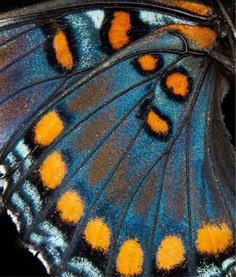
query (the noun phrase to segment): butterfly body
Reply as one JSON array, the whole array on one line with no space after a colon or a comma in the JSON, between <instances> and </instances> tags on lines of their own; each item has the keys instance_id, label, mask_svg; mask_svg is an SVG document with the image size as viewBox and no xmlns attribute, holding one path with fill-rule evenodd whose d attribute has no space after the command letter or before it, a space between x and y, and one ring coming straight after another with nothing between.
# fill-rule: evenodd
<instances>
[{"instance_id":1,"label":"butterfly body","mask_svg":"<svg viewBox=\"0 0 236 277\"><path fill-rule=\"evenodd\" d=\"M227 90L227 81L218 70L207 53L217 47L217 33L208 23L215 17L211 7L198 2L158 0L140 3L136 1L68 2L66 6L60 1L40 6L36 16L30 7L24 15L13 14L10 20L3 15L0 19L0 32L4 35L0 42L0 55L5 56L0 74L2 103L0 107L1 127L1 173L2 201L9 214L14 218L24 243L42 260L50 274L69 276L207 276L215 272L223 275L233 269L234 198L233 193L233 155L223 125L219 107L222 91ZM13 85L9 85L9 77L14 79ZM221 81L217 83L217 75L221 74ZM53 19L47 19L53 13ZM225 151L227 158L222 158ZM222 150L217 149L220 143Z\"/></svg>"}]
</instances>

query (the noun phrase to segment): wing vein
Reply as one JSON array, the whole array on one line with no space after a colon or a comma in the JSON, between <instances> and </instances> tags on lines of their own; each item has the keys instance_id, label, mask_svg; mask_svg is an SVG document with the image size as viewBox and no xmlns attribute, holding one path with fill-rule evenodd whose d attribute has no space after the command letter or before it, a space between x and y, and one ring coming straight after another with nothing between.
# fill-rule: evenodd
<instances>
[{"instance_id":1,"label":"wing vein","mask_svg":"<svg viewBox=\"0 0 236 277\"><path fill-rule=\"evenodd\" d=\"M97 151L98 149L102 147L115 131L120 127L123 122L127 119L131 112L133 112L140 104L149 94L148 92L147 94L142 97L122 118L110 131L101 141L98 145L98 146L94 148L91 152L78 166L74 171L73 173L68 176L67 177L62 183L60 187L61 192L65 190L67 187L70 181L79 171L87 162ZM55 201L58 197L58 192L56 191L51 197L51 201L47 203L42 212L38 217L34 223L34 226L45 217L48 211L52 206L55 202ZM30 226L26 234L25 235L26 238L33 229L33 226Z\"/></svg>"},{"instance_id":2,"label":"wing vein","mask_svg":"<svg viewBox=\"0 0 236 277\"><path fill-rule=\"evenodd\" d=\"M2 47L6 45L8 43L20 37L21 36L30 32L37 27L35 26L34 26L29 29L25 30L10 38L5 41L1 44L0 43L0 47Z\"/></svg>"},{"instance_id":3,"label":"wing vein","mask_svg":"<svg viewBox=\"0 0 236 277\"><path fill-rule=\"evenodd\" d=\"M45 156L51 150L53 146L54 147L63 139L74 130L79 127L82 123L86 121L96 113L98 112L114 101L126 94L130 91L145 84L145 83L159 77L160 78L163 73L163 71L160 72L134 85L122 91L101 105L87 115L76 123L76 124L71 127L70 127L57 139L46 149L44 153L30 169L27 173L22 176L21 177L16 184L12 185L9 189L5 199L6 199L6 203L7 202L15 188L19 185L18 184L25 180L35 169L43 160ZM31 154L33 154L38 148L37 146L32 150ZM170 64L168 68L171 68L176 62L176 61L171 64ZM187 55L182 55L182 56L177 59L180 60L186 56Z\"/></svg>"},{"instance_id":4,"label":"wing vein","mask_svg":"<svg viewBox=\"0 0 236 277\"><path fill-rule=\"evenodd\" d=\"M2 73L10 67L24 58L28 55L32 53L36 50L40 48L43 45L44 41L42 42L39 44L38 44L31 49L16 59L14 60L10 63L3 67L0 71L0 73Z\"/></svg>"},{"instance_id":5,"label":"wing vein","mask_svg":"<svg viewBox=\"0 0 236 277\"><path fill-rule=\"evenodd\" d=\"M89 215L90 215L96 204L103 192L109 184L118 169L128 154L139 135L142 130L145 123L145 119L143 119L140 125L133 138L130 142L128 146L125 150L114 168L106 181L99 191L96 197L89 208L86 215L84 219L80 221L80 222L76 227L74 234L71 241L71 245L73 245L73 247L66 247L64 258L61 264L56 271L55 274L56 275L61 272L62 272L71 254L76 246L81 234L83 230L83 227L86 223L86 221Z\"/></svg>"}]
</instances>

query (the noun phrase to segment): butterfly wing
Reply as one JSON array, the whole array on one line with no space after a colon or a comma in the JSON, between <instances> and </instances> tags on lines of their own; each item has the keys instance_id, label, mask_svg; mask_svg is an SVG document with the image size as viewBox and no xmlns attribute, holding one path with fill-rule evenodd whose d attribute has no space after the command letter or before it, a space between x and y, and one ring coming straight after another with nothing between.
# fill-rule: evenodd
<instances>
[{"instance_id":1,"label":"butterfly wing","mask_svg":"<svg viewBox=\"0 0 236 277\"><path fill-rule=\"evenodd\" d=\"M23 238L45 263L50 271L55 273L93 276L118 274L128 276L133 275L180 274L205 274L209 271L224 271L232 264L230 259L222 266L222 262L231 255L233 204L230 170L223 168L232 167L231 159L216 163L220 151L215 151L212 136L224 137L218 129L221 123L219 113L216 104L219 98L215 82L217 74L202 51L206 47L212 47L215 38L214 32L204 27L176 24L155 31L120 51L57 95L38 112L24 130L20 130L2 152L2 167L6 172L7 187L3 199L9 212L16 216ZM191 34L197 31L199 35L197 41ZM224 147L228 149L226 140Z\"/></svg>"},{"instance_id":2,"label":"butterfly wing","mask_svg":"<svg viewBox=\"0 0 236 277\"><path fill-rule=\"evenodd\" d=\"M125 36L120 45L112 47L104 42L108 41L108 34L107 30L113 20L114 6L112 2L107 4L108 10L99 9L100 5L94 1L84 2L73 1L65 2L60 0L37 5L24 9L0 15L0 27L1 83L0 91L1 95L1 139L0 143L1 148L7 140L33 116L35 112L50 101L60 90L64 90L84 73L101 62L120 47L127 44ZM165 21L156 13L148 11L141 11L139 15L135 10L130 8L138 2L133 0L128 4L116 2L117 7L121 6L123 14L114 16L115 34L116 32L116 20L127 20L126 24L133 26L127 26L129 33L128 43L132 41L157 27L162 26L169 22L182 22L183 20L170 15L165 15ZM195 15L194 8L184 5L179 13L186 13L193 17L199 17L204 20L212 16L212 10L200 5ZM143 7L155 9L159 8L147 2ZM172 8L168 3L164 3L168 8ZM123 12L129 7L130 12ZM163 1L159 1L161 6ZM95 11L94 6L98 7Z\"/></svg>"},{"instance_id":3,"label":"butterfly wing","mask_svg":"<svg viewBox=\"0 0 236 277\"><path fill-rule=\"evenodd\" d=\"M1 148L12 135L15 131L19 129L43 106L50 101L59 93L81 77L97 64L106 58L107 55L101 51L100 42L99 15L101 24L104 13L92 15L86 12L81 12L69 15L62 14L54 19L42 18L40 22L34 22L26 23L22 26L17 26L17 22L12 23L10 19L6 20L2 19L2 26L0 30L1 39L0 44L1 66L0 70L1 74L0 80L1 84L0 92L1 114ZM97 26L95 26L95 19L97 19Z\"/></svg>"}]
</instances>

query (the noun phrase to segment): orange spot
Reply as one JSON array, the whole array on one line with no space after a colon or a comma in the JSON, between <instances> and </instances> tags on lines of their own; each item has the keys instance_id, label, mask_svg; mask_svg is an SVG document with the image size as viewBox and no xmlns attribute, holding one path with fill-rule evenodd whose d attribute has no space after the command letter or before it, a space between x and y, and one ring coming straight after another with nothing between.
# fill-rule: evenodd
<instances>
[{"instance_id":1,"label":"orange spot","mask_svg":"<svg viewBox=\"0 0 236 277\"><path fill-rule=\"evenodd\" d=\"M68 41L66 35L63 31L58 31L54 38L53 39L53 49L55 50L56 58L59 64L63 67L68 70L71 70L73 67L74 63L72 54L70 50Z\"/></svg>"},{"instance_id":2,"label":"orange spot","mask_svg":"<svg viewBox=\"0 0 236 277\"><path fill-rule=\"evenodd\" d=\"M166 81L166 85L169 90L175 95L185 97L189 92L189 83L188 76L185 75L179 72L174 72L167 76Z\"/></svg>"},{"instance_id":3,"label":"orange spot","mask_svg":"<svg viewBox=\"0 0 236 277\"><path fill-rule=\"evenodd\" d=\"M204 50L211 48L216 39L217 36L215 32L211 29L207 27L194 26L190 25L178 24L172 24L174 25L170 25L160 28L160 30L165 30L176 31L183 35L188 40L193 43L197 50Z\"/></svg>"},{"instance_id":4,"label":"orange spot","mask_svg":"<svg viewBox=\"0 0 236 277\"><path fill-rule=\"evenodd\" d=\"M64 127L62 122L58 114L54 111L52 111L42 117L40 121L37 124L34 129L34 142L42 146L46 146L52 143L56 137L58 137L61 133Z\"/></svg>"},{"instance_id":5,"label":"orange spot","mask_svg":"<svg viewBox=\"0 0 236 277\"><path fill-rule=\"evenodd\" d=\"M66 164L65 164L61 155L59 152L55 151L46 158L43 163L40 167L39 171L40 177L44 186L48 189L54 189L61 184L61 183L63 179L66 174L67 170Z\"/></svg>"},{"instance_id":6,"label":"orange spot","mask_svg":"<svg viewBox=\"0 0 236 277\"><path fill-rule=\"evenodd\" d=\"M83 214L84 205L83 201L78 193L74 190L69 190L62 195L58 201L56 206L56 210L58 211L61 218L64 222L72 224L76 224L80 219Z\"/></svg>"},{"instance_id":7,"label":"orange spot","mask_svg":"<svg viewBox=\"0 0 236 277\"><path fill-rule=\"evenodd\" d=\"M156 265L159 269L167 271L169 271L173 269L177 266L182 264L184 262L185 258L184 256L185 252L183 244L182 239L176 236L166 236L162 241L160 246L156 254Z\"/></svg>"},{"instance_id":8,"label":"orange spot","mask_svg":"<svg viewBox=\"0 0 236 277\"><path fill-rule=\"evenodd\" d=\"M157 0L156 2L163 4L170 7L179 8L181 9L197 15L204 16L210 16L213 12L211 8L210 7L203 4L182 0Z\"/></svg>"},{"instance_id":9,"label":"orange spot","mask_svg":"<svg viewBox=\"0 0 236 277\"><path fill-rule=\"evenodd\" d=\"M131 28L131 24L130 15L128 12L118 11L119 12L114 12L114 17L112 21L111 22L111 26L108 33L108 38L111 45L114 50L118 50L127 45L130 41L128 34Z\"/></svg>"},{"instance_id":10,"label":"orange spot","mask_svg":"<svg viewBox=\"0 0 236 277\"><path fill-rule=\"evenodd\" d=\"M196 246L199 253L204 254L216 256L223 253L229 248L233 245L233 237L232 233L227 224L223 223L219 224L212 224L206 223L198 230L197 235Z\"/></svg>"},{"instance_id":11,"label":"orange spot","mask_svg":"<svg viewBox=\"0 0 236 277\"><path fill-rule=\"evenodd\" d=\"M111 233L109 228L101 219L97 218L93 219L87 224L87 225L84 232L85 240L90 244L92 248L106 252L108 250L110 243L110 239Z\"/></svg>"},{"instance_id":12,"label":"orange spot","mask_svg":"<svg viewBox=\"0 0 236 277\"><path fill-rule=\"evenodd\" d=\"M147 124L153 132L157 133L158 134L167 135L170 129L170 128L169 124L156 113L152 110L148 113L147 120Z\"/></svg>"},{"instance_id":13,"label":"orange spot","mask_svg":"<svg viewBox=\"0 0 236 277\"><path fill-rule=\"evenodd\" d=\"M142 273L143 257L143 252L139 243L136 239L129 239L123 243L119 251L118 258L117 256L116 266L117 272L121 274L121 275L128 276L138 275Z\"/></svg>"},{"instance_id":14,"label":"orange spot","mask_svg":"<svg viewBox=\"0 0 236 277\"><path fill-rule=\"evenodd\" d=\"M158 65L158 59L155 57L149 54L145 54L147 55L144 55L138 58L138 62L140 66L143 71L152 71L156 69Z\"/></svg>"}]
</instances>

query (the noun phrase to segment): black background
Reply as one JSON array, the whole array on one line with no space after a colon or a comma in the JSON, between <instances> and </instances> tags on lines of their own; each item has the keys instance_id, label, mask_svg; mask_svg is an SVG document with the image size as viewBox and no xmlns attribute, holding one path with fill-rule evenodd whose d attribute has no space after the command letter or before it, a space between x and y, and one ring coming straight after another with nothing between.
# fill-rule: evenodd
<instances>
[{"instance_id":1,"label":"black background","mask_svg":"<svg viewBox=\"0 0 236 277\"><path fill-rule=\"evenodd\" d=\"M0 217L0 276L42 276L46 275L46 272L40 261L36 258L30 253L24 249L20 241L14 224L12 223L10 218L4 213ZM222 106L222 110L225 117L225 122L228 129L232 137L231 141L234 145L235 137L235 117L234 113L235 93L234 85L229 93L225 98ZM0 0L0 12L2 12L13 9L19 7L23 7L35 3L44 2L45 0L5 0Z\"/></svg>"}]
</instances>

